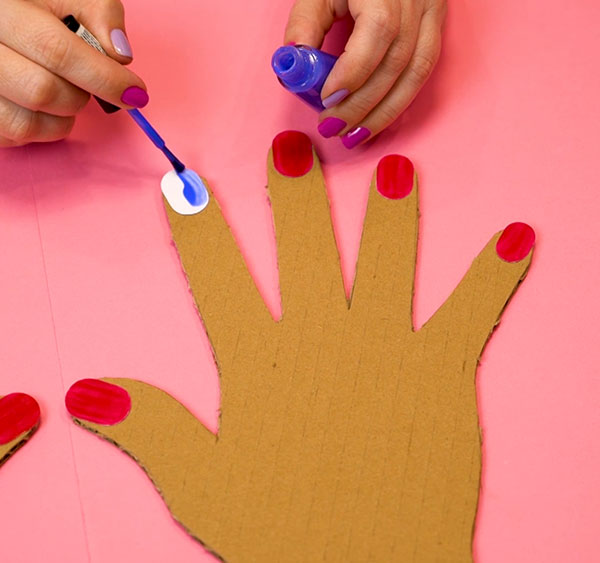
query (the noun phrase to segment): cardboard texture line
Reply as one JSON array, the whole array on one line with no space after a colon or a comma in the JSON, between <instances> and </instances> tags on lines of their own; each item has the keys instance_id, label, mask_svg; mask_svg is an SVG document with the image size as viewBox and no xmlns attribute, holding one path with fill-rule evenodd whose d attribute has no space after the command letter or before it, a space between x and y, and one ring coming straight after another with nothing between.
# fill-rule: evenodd
<instances>
[{"instance_id":1,"label":"cardboard texture line","mask_svg":"<svg viewBox=\"0 0 600 563\"><path fill-rule=\"evenodd\" d=\"M76 420L79 424L111 441L130 454L149 474L174 516L189 533L226 561L471 561L473 527L480 483L481 455L475 384L477 360L505 305L527 272L532 253L518 263L503 262L494 250L499 233L487 244L455 291L419 332L413 330L411 316L418 220L416 175L412 193L403 199L389 200L378 194L375 178L371 187L351 304L346 301L324 182L316 154L312 170L300 178L288 178L276 172L271 152L268 159L268 187L274 215L283 310L282 320L274 322L263 303L214 197L202 214L181 216L165 205L173 235L190 286L213 347L221 379L222 404L218 438L212 434L182 405L158 388L130 379L107 379L129 391L133 406L127 419L112 427Z\"/></svg>"}]
</instances>

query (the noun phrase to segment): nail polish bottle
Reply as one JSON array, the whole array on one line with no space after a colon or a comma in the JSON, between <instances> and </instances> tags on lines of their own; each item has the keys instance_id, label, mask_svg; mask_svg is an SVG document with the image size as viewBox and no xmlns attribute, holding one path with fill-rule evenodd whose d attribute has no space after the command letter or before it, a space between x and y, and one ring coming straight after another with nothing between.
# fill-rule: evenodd
<instances>
[{"instance_id":1,"label":"nail polish bottle","mask_svg":"<svg viewBox=\"0 0 600 563\"><path fill-rule=\"evenodd\" d=\"M337 58L320 50L308 46L298 45L294 46L290 45L278 48L271 60L272 67L280 82L285 88L317 110L322 112L325 108L321 99L321 90Z\"/></svg>"}]
</instances>

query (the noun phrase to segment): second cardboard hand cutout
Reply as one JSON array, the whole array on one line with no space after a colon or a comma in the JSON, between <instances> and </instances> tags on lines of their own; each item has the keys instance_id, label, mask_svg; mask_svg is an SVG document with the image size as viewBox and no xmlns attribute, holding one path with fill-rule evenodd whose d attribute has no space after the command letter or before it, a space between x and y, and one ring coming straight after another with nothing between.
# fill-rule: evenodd
<instances>
[{"instance_id":1,"label":"second cardboard hand cutout","mask_svg":"<svg viewBox=\"0 0 600 563\"><path fill-rule=\"evenodd\" d=\"M160 389L132 379L81 380L70 389L65 403L77 423L120 446L147 471L175 518L194 537L226 561L469 561L482 462L474 379L478 358L504 307L528 271L534 234L525 224L514 224L493 236L448 300L418 332L413 330L411 314L418 220L416 175L408 158L388 155L380 163L371 188L351 303L345 297L321 167L306 135L287 131L275 139L268 160L268 184L276 231L283 315L278 323L271 318L251 278L214 198L202 213L184 217L167 208L173 236L200 313L212 344L221 379L221 415L218 436L213 435L180 403Z\"/></svg>"}]
</instances>

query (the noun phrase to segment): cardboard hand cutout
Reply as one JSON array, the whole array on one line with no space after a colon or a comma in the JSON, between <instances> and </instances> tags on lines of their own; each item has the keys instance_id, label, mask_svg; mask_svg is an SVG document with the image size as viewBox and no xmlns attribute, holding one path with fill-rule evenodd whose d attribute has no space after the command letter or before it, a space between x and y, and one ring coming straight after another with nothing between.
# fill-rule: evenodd
<instances>
[{"instance_id":1,"label":"cardboard hand cutout","mask_svg":"<svg viewBox=\"0 0 600 563\"><path fill-rule=\"evenodd\" d=\"M65 402L76 423L120 446L146 470L176 519L194 537L226 561L469 561L481 473L481 449L476 400L475 374L479 356L508 301L527 272L532 257L533 231L524 224L514 224L493 236L450 297L419 331L413 330L411 314L418 225L418 182L409 159L394 155L383 158L372 182L351 302L346 301L321 167L308 137L298 132L284 132L275 138L268 160L268 185L276 232L283 314L278 323L271 318L251 278L214 198L202 213L184 217L167 208L174 241L215 354L221 379L221 415L218 436L213 435L181 404L158 388L130 379L81 380L70 389Z\"/></svg>"}]
</instances>

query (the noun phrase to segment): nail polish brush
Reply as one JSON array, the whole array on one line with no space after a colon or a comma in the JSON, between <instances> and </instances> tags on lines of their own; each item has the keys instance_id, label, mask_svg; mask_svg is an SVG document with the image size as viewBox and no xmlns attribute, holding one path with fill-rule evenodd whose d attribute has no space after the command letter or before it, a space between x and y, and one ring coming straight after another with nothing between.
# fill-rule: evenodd
<instances>
[{"instance_id":1,"label":"nail polish brush","mask_svg":"<svg viewBox=\"0 0 600 563\"><path fill-rule=\"evenodd\" d=\"M126 111L139 126L153 143L168 159L183 184L183 194L186 200L194 207L205 206L208 200L208 192L201 178L195 171L186 168L184 164L176 157L159 134L137 108ZM69 15L63 19L63 23L72 31L92 47L107 56L99 41L73 16ZM119 107L96 97L97 101L106 113L112 113L120 110Z\"/></svg>"},{"instance_id":2,"label":"nail polish brush","mask_svg":"<svg viewBox=\"0 0 600 563\"><path fill-rule=\"evenodd\" d=\"M127 110L127 112L139 126L158 149L162 151L172 165L177 174L184 184L183 194L190 204L195 206L202 205L208 197L207 190L198 174L192 170L186 168L184 164L179 160L167 146L165 142L159 134L138 109Z\"/></svg>"}]
</instances>

